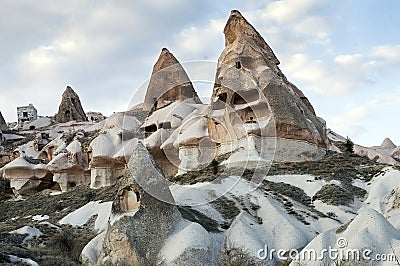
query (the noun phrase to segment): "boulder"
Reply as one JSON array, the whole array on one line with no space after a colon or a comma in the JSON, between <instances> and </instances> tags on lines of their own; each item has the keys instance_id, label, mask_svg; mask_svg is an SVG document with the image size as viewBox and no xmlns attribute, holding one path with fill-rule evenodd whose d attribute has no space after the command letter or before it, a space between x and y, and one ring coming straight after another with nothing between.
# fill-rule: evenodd
<instances>
[{"instance_id":1,"label":"boulder","mask_svg":"<svg viewBox=\"0 0 400 266\"><path fill-rule=\"evenodd\" d=\"M174 204L174 200L168 186L167 182L157 164L142 144L138 143L134 149L125 175L119 183L119 192L113 204L110 222L98 261L97 265L155 265L157 261L158 255L163 245L168 238L174 227L181 218L180 214L177 208Z\"/></svg>"},{"instance_id":2,"label":"boulder","mask_svg":"<svg viewBox=\"0 0 400 266\"><path fill-rule=\"evenodd\" d=\"M87 118L85 113L82 107L81 102L78 95L77 96L76 92L69 86L68 85L62 96L62 100L60 106L59 105L59 110L55 117L55 120L60 123L65 123L71 121L76 121L80 122L83 121L87 121Z\"/></svg>"}]
</instances>

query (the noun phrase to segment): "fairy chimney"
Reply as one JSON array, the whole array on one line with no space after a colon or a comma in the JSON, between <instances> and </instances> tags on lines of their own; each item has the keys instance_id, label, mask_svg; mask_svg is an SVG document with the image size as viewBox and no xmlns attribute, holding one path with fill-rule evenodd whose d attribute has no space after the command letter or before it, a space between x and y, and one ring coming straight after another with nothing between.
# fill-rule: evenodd
<instances>
[{"instance_id":1,"label":"fairy chimney","mask_svg":"<svg viewBox=\"0 0 400 266\"><path fill-rule=\"evenodd\" d=\"M60 106L59 105L59 110L55 117L55 120L60 123L65 123L71 121L87 121L87 118L81 104L79 97L73 89L69 86L68 85L62 96L62 100Z\"/></svg>"}]
</instances>

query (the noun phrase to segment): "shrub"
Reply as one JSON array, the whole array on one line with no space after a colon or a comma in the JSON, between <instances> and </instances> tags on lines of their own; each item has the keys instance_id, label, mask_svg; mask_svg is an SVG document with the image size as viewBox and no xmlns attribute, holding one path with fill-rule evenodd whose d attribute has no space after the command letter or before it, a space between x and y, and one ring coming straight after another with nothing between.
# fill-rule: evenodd
<instances>
[{"instance_id":1,"label":"shrub","mask_svg":"<svg viewBox=\"0 0 400 266\"><path fill-rule=\"evenodd\" d=\"M354 144L348 136L345 143L344 142L345 152L348 153L354 153Z\"/></svg>"},{"instance_id":2,"label":"shrub","mask_svg":"<svg viewBox=\"0 0 400 266\"><path fill-rule=\"evenodd\" d=\"M258 260L254 257L250 255L247 251L242 248L232 246L232 247L225 248L220 256L217 266L244 266L242 265L251 266L256 266L263 265L261 261Z\"/></svg>"}]
</instances>

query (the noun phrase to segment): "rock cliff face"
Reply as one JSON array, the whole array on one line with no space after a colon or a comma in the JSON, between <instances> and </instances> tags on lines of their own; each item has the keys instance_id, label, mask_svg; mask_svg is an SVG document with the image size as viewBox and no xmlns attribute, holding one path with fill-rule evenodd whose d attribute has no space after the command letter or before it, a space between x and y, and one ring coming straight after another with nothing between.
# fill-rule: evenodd
<instances>
[{"instance_id":1,"label":"rock cliff face","mask_svg":"<svg viewBox=\"0 0 400 266\"><path fill-rule=\"evenodd\" d=\"M55 117L55 120L60 123L64 123L75 120L76 121L87 121L87 118L85 113L82 107L81 102L78 95L77 96L76 92L69 86L68 85L62 96L62 100L60 106L59 105L59 110Z\"/></svg>"},{"instance_id":2,"label":"rock cliff face","mask_svg":"<svg viewBox=\"0 0 400 266\"><path fill-rule=\"evenodd\" d=\"M148 112L152 112L161 108L175 101L180 101L188 99L194 99L197 103L201 103L201 102L190 81L188 76L183 68L176 58L165 48L163 48L159 57L153 68L152 74L146 94L143 109Z\"/></svg>"},{"instance_id":3,"label":"rock cliff face","mask_svg":"<svg viewBox=\"0 0 400 266\"><path fill-rule=\"evenodd\" d=\"M110 220L111 224L108 228L99 258L98 265L155 265L157 261L159 252L176 224L181 218L180 214L177 208L174 204L174 200L169 188L166 180L154 160L141 143L138 143L134 150L130 160L128 164L128 168L124 177L121 181L118 195L113 204L112 213Z\"/></svg>"},{"instance_id":4,"label":"rock cliff face","mask_svg":"<svg viewBox=\"0 0 400 266\"><path fill-rule=\"evenodd\" d=\"M276 137L280 139L285 139L304 142L323 149L327 148L327 141L324 121L316 117L314 109L308 100L298 88L288 81L279 68L279 61L269 46L260 35L239 12L234 10L231 13L224 30L226 46L218 61L215 83L213 91L209 124L210 136L218 143L234 141L241 139L249 134L265 137Z\"/></svg>"}]
</instances>

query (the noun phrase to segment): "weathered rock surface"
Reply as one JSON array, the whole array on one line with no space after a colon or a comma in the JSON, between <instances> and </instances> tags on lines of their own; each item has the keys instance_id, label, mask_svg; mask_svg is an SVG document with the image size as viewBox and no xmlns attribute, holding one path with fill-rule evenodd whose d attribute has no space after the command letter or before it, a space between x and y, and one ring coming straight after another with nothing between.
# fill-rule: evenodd
<instances>
[{"instance_id":1,"label":"weathered rock surface","mask_svg":"<svg viewBox=\"0 0 400 266\"><path fill-rule=\"evenodd\" d=\"M239 12L234 10L231 13L224 30L226 46L218 61L215 85L213 90L209 126L210 135L216 142L221 143L240 140L250 133L262 137L274 137L296 141L303 141L323 149L327 147L326 129L324 122L315 115L314 109L308 100L298 88L288 81L279 68L279 61L269 46L260 35Z\"/></svg>"},{"instance_id":2,"label":"weathered rock surface","mask_svg":"<svg viewBox=\"0 0 400 266\"><path fill-rule=\"evenodd\" d=\"M389 138L385 138L380 146L380 148L388 150L392 150L396 148L396 146Z\"/></svg>"},{"instance_id":3,"label":"weathered rock surface","mask_svg":"<svg viewBox=\"0 0 400 266\"><path fill-rule=\"evenodd\" d=\"M55 120L60 123L65 123L71 121L87 121L87 118L80 101L79 97L73 89L69 86L68 85L62 96L62 100L60 106L59 105L59 110L55 117Z\"/></svg>"},{"instance_id":4,"label":"weathered rock surface","mask_svg":"<svg viewBox=\"0 0 400 266\"><path fill-rule=\"evenodd\" d=\"M63 192L68 191L72 189L78 185L88 185L90 182L90 173L85 170L87 166L83 156L81 144L78 140L73 140L67 147L58 154L47 164L46 169L53 173L53 181L59 184L60 187Z\"/></svg>"},{"instance_id":5,"label":"weathered rock surface","mask_svg":"<svg viewBox=\"0 0 400 266\"><path fill-rule=\"evenodd\" d=\"M90 163L91 179L91 188L101 188L99 187L114 185L124 174L126 165L132 151L132 147L137 140L131 138L138 129L141 123L133 116L122 113L115 113L104 121L104 124L100 131L100 134L90 142L90 155L91 159Z\"/></svg>"},{"instance_id":6,"label":"weathered rock surface","mask_svg":"<svg viewBox=\"0 0 400 266\"><path fill-rule=\"evenodd\" d=\"M10 186L15 194L33 194L43 189L50 187L52 180L52 174L46 169L46 165L42 164L32 164L27 161L22 157L18 157L3 168L3 179L10 181Z\"/></svg>"},{"instance_id":7,"label":"weathered rock surface","mask_svg":"<svg viewBox=\"0 0 400 266\"><path fill-rule=\"evenodd\" d=\"M1 112L0 113L0 130L7 130L8 128L8 127L4 118Z\"/></svg>"},{"instance_id":8,"label":"weathered rock surface","mask_svg":"<svg viewBox=\"0 0 400 266\"><path fill-rule=\"evenodd\" d=\"M161 248L176 224L181 218L180 214L177 208L174 204L174 200L170 191L166 180L154 160L142 144L138 143L134 150L130 160L128 164L128 168L124 177L120 182L120 188L116 199L113 204L111 223L107 231L100 256L99 257L98 265L155 265Z\"/></svg>"},{"instance_id":9,"label":"weathered rock surface","mask_svg":"<svg viewBox=\"0 0 400 266\"><path fill-rule=\"evenodd\" d=\"M396 160L400 161L400 146L396 148L392 151L392 152L391 156Z\"/></svg>"},{"instance_id":10,"label":"weathered rock surface","mask_svg":"<svg viewBox=\"0 0 400 266\"><path fill-rule=\"evenodd\" d=\"M157 110L175 101L181 101L187 99L194 99L197 103L201 103L201 102L191 83L187 74L179 62L169 50L165 48L163 48L159 57L153 68L152 74L146 94L143 106L143 110L150 112Z\"/></svg>"}]
</instances>

